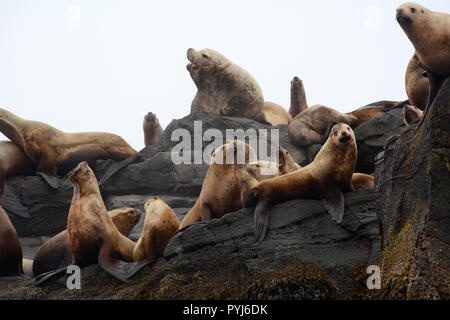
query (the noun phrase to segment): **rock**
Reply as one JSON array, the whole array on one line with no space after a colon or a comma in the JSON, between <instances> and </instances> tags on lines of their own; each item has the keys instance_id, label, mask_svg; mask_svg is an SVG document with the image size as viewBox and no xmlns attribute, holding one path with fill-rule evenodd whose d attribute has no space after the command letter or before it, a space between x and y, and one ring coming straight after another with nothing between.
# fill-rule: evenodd
<instances>
[{"instance_id":1,"label":"rock","mask_svg":"<svg viewBox=\"0 0 450 320\"><path fill-rule=\"evenodd\" d=\"M345 195L346 209L344 219L340 226L334 223L319 201L307 200L296 200L280 204L272 208L268 237L261 243L256 243L253 234L253 209L242 209L206 223L195 224L173 237L164 252L164 256L145 268L128 284L120 283L112 278L97 266L92 266L82 269L82 290L66 290L65 275L52 279L38 288L28 280L0 279L0 299L34 298L45 299L143 299L241 299L245 298L282 299L319 299L359 297L367 292L365 270L369 264L377 263L379 229L374 206L378 195L365 190Z\"/></svg>"},{"instance_id":2,"label":"rock","mask_svg":"<svg viewBox=\"0 0 450 320\"><path fill-rule=\"evenodd\" d=\"M418 128L414 125L408 127L390 147L386 149L383 160L376 168L376 185L380 198L376 207L382 229L383 241L383 249L381 260L382 288L374 293L375 298L398 299L450 299L450 293L450 134L450 81L448 78L441 88L422 126Z\"/></svg>"}]
</instances>

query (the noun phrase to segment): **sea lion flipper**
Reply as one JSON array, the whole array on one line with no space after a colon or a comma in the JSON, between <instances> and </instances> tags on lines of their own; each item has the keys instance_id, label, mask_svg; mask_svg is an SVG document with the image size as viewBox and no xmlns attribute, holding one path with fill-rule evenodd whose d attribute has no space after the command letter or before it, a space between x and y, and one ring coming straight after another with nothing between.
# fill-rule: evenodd
<instances>
[{"instance_id":1,"label":"sea lion flipper","mask_svg":"<svg viewBox=\"0 0 450 320\"><path fill-rule=\"evenodd\" d=\"M419 123L418 124L416 128L416 129L420 127L426 116L439 90L441 79L441 77L432 72L428 70L427 71L427 72L429 80L429 92L427 104Z\"/></svg>"},{"instance_id":2,"label":"sea lion flipper","mask_svg":"<svg viewBox=\"0 0 450 320\"><path fill-rule=\"evenodd\" d=\"M38 285L39 285L56 276L64 272L65 274L68 266L65 266L56 270L47 272L39 275L35 277L35 284Z\"/></svg>"},{"instance_id":3,"label":"sea lion flipper","mask_svg":"<svg viewBox=\"0 0 450 320\"><path fill-rule=\"evenodd\" d=\"M98 261L99 266L105 271L112 276L123 282L127 283L130 282L130 278L132 277L144 267L154 261L132 262L127 262L117 259L111 258L108 253L107 256L104 252L99 254Z\"/></svg>"},{"instance_id":4,"label":"sea lion flipper","mask_svg":"<svg viewBox=\"0 0 450 320\"><path fill-rule=\"evenodd\" d=\"M30 215L28 209L24 206L23 205L20 198L9 189L5 182L4 187L4 192L2 196L0 196L0 205L8 212L24 218L30 218Z\"/></svg>"},{"instance_id":5,"label":"sea lion flipper","mask_svg":"<svg viewBox=\"0 0 450 320\"><path fill-rule=\"evenodd\" d=\"M100 180L98 184L99 184L99 186L105 183L110 177L123 168L127 166L132 163L136 158L137 160L137 156L131 156L119 162L116 162L110 166L106 173L104 175Z\"/></svg>"},{"instance_id":6,"label":"sea lion flipper","mask_svg":"<svg viewBox=\"0 0 450 320\"><path fill-rule=\"evenodd\" d=\"M267 206L265 202L261 201L260 201L256 207L255 209L254 216L254 231L256 238L258 242L262 242L264 239L267 233L268 224L269 220L269 210L267 210Z\"/></svg>"},{"instance_id":7,"label":"sea lion flipper","mask_svg":"<svg viewBox=\"0 0 450 320\"><path fill-rule=\"evenodd\" d=\"M343 218L344 214L344 197L342 193L337 186L331 184L328 185L326 191L322 195L322 203L327 210L330 214L333 220L340 224Z\"/></svg>"},{"instance_id":8,"label":"sea lion flipper","mask_svg":"<svg viewBox=\"0 0 450 320\"><path fill-rule=\"evenodd\" d=\"M48 185L54 189L58 189L59 187L59 181L57 177L55 176L50 175L43 172L37 172L36 175L41 177L46 181Z\"/></svg>"}]
</instances>

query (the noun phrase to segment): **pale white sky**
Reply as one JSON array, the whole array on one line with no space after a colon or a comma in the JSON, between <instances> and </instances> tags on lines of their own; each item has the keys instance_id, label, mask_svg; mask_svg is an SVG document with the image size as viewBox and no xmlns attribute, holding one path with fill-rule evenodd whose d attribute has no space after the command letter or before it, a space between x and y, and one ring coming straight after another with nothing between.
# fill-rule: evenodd
<instances>
[{"instance_id":1,"label":"pale white sky","mask_svg":"<svg viewBox=\"0 0 450 320\"><path fill-rule=\"evenodd\" d=\"M156 114L164 127L174 120L188 115L196 89L186 69L186 50L191 47L197 49L214 48L252 74L262 88L265 99L289 107L290 80L296 75L303 79L309 105L324 104L344 112L377 100L405 100L404 71L414 49L395 19L395 9L405 1L379 0L368 1L302 0L284 1L254 0L128 1L72 0L0 0L0 106L28 119L42 121L68 132L101 131L119 134L138 150L144 147L142 125L143 116L150 111ZM419 2L433 11L450 12L450 0L430 0Z\"/></svg>"}]
</instances>

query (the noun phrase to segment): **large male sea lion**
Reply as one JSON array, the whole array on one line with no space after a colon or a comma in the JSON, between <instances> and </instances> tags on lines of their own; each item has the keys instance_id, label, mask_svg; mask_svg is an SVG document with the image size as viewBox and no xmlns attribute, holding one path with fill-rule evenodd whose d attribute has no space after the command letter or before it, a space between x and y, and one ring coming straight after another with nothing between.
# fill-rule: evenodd
<instances>
[{"instance_id":1,"label":"large male sea lion","mask_svg":"<svg viewBox=\"0 0 450 320\"><path fill-rule=\"evenodd\" d=\"M72 254L68 246L68 237L67 230L64 230L48 240L40 246L33 258L32 267L32 275L37 276L70 265L73 259ZM121 234L133 226L139 221L141 214L139 210L132 208L120 208L109 211L108 213L113 223Z\"/></svg>"},{"instance_id":2,"label":"large male sea lion","mask_svg":"<svg viewBox=\"0 0 450 320\"><path fill-rule=\"evenodd\" d=\"M269 206L296 198L313 199L321 199L323 204L332 217L337 223L341 223L344 213L344 201L343 192L351 190L351 181L357 159L357 148L353 131L349 125L341 123L333 127L327 140L313 161L306 166L291 173L259 182L250 192L245 205L249 207L256 206L254 214L254 220L255 234L258 241L262 241L266 235L269 216Z\"/></svg>"},{"instance_id":3,"label":"large male sea lion","mask_svg":"<svg viewBox=\"0 0 450 320\"><path fill-rule=\"evenodd\" d=\"M294 118L299 114L308 108L308 106L305 91L302 80L296 76L295 76L291 82L290 97L291 95L290 101L290 105L289 112L293 119Z\"/></svg>"},{"instance_id":4,"label":"large male sea lion","mask_svg":"<svg viewBox=\"0 0 450 320\"><path fill-rule=\"evenodd\" d=\"M162 128L156 115L151 112L150 112L145 115L143 122L144 140L145 146L147 146L155 144L158 142L164 131Z\"/></svg>"},{"instance_id":5,"label":"large male sea lion","mask_svg":"<svg viewBox=\"0 0 450 320\"><path fill-rule=\"evenodd\" d=\"M396 18L401 27L413 45L420 64L427 72L429 83L429 91L427 104L423 115L417 127L421 125L438 91L442 81L450 75L450 14L437 12L434 12L418 4L409 2L400 6L396 11Z\"/></svg>"},{"instance_id":6,"label":"large male sea lion","mask_svg":"<svg viewBox=\"0 0 450 320\"><path fill-rule=\"evenodd\" d=\"M191 112L203 111L225 116L236 117L244 117L266 123L263 106L264 100L262 91L255 79L245 70L229 60L217 51L211 49L195 50L191 48L187 51L187 57L190 62L186 67L197 87L198 91L191 104Z\"/></svg>"},{"instance_id":7,"label":"large male sea lion","mask_svg":"<svg viewBox=\"0 0 450 320\"><path fill-rule=\"evenodd\" d=\"M11 276L17 276L22 274L22 250L21 245L18 239L16 231L4 209L0 205L0 277Z\"/></svg>"},{"instance_id":8,"label":"large male sea lion","mask_svg":"<svg viewBox=\"0 0 450 320\"><path fill-rule=\"evenodd\" d=\"M425 109L427 104L429 89L429 83L428 76L426 71L420 64L418 58L416 54L414 54L409 61L405 75L405 87L409 102L409 104L415 106L421 110Z\"/></svg>"},{"instance_id":9,"label":"large male sea lion","mask_svg":"<svg viewBox=\"0 0 450 320\"><path fill-rule=\"evenodd\" d=\"M171 237L176 233L180 226L179 220L173 210L164 202L159 197L155 197L147 200L144 206L146 213L144 224L139 240L136 243L133 254L134 261L147 261L151 262L154 261L161 256Z\"/></svg>"},{"instance_id":10,"label":"large male sea lion","mask_svg":"<svg viewBox=\"0 0 450 320\"><path fill-rule=\"evenodd\" d=\"M12 213L22 217L29 217L28 209L22 205L20 198L9 190L5 182L6 178L10 176L21 175L31 175L34 171L34 167L33 163L17 145L9 141L0 141L0 204L10 213Z\"/></svg>"},{"instance_id":11,"label":"large male sea lion","mask_svg":"<svg viewBox=\"0 0 450 320\"><path fill-rule=\"evenodd\" d=\"M109 177L117 171L138 158L139 153L132 148L124 139L114 134L98 132L78 133L66 133L41 122L25 120L6 110L0 108L0 131L24 151L27 156L36 164L38 173L53 187L58 188L58 181L55 177L56 174L64 175L74 168L81 160L86 161L94 165L96 159L112 159L118 162L111 166L102 178L100 184L104 183Z\"/></svg>"}]
</instances>

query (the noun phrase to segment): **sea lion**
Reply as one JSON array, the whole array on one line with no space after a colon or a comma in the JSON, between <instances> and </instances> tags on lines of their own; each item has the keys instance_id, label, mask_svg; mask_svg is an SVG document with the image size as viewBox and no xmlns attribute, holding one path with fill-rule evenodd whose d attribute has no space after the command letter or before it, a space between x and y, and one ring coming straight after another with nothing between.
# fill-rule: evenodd
<instances>
[{"instance_id":1,"label":"sea lion","mask_svg":"<svg viewBox=\"0 0 450 320\"><path fill-rule=\"evenodd\" d=\"M418 4L409 2L400 6L396 11L396 19L407 36L414 46L420 65L426 70L429 81L429 91L427 103L424 113L417 127L421 125L430 107L436 96L442 81L450 75L450 15L446 13L434 12Z\"/></svg>"},{"instance_id":2,"label":"sea lion","mask_svg":"<svg viewBox=\"0 0 450 320\"><path fill-rule=\"evenodd\" d=\"M341 222L344 214L344 201L343 192L351 190L351 181L357 159L357 148L353 131L350 126L341 122L333 127L327 140L313 161L303 168L284 175L259 182L250 192L245 204L246 207L255 207L254 218L255 235L258 241L262 241L266 235L269 216L268 206L298 198L307 199L321 199L324 206L331 215L332 219L339 223Z\"/></svg>"},{"instance_id":3,"label":"sea lion","mask_svg":"<svg viewBox=\"0 0 450 320\"><path fill-rule=\"evenodd\" d=\"M183 219L180 228L183 228L190 224L202 221L208 221L214 218L221 218L224 214L241 209L250 189L260 181L296 170L299 167L290 156L286 150L280 148L278 164L267 161L256 160L256 154L252 148L245 143L238 140L235 140L216 149L211 158L211 163L204 180L200 194L196 202L192 208ZM244 164L237 164L237 152L239 148L245 151L245 156L248 161ZM228 158L234 158L233 164L226 164L225 158L232 153L235 153Z\"/></svg>"},{"instance_id":4,"label":"sea lion","mask_svg":"<svg viewBox=\"0 0 450 320\"><path fill-rule=\"evenodd\" d=\"M281 106L275 103L269 101L265 101L264 104L264 112L267 123L268 122L273 126L275 126L283 124L289 124L292 120L292 116Z\"/></svg>"},{"instance_id":5,"label":"sea lion","mask_svg":"<svg viewBox=\"0 0 450 320\"><path fill-rule=\"evenodd\" d=\"M373 189L374 187L374 177L371 175L360 173L353 173L351 180L351 185L355 191L365 189Z\"/></svg>"},{"instance_id":6,"label":"sea lion","mask_svg":"<svg viewBox=\"0 0 450 320\"><path fill-rule=\"evenodd\" d=\"M74 168L81 160L87 161L93 165L97 159L112 159L118 162L112 165L101 179L100 184L104 183L111 175L132 162L139 157L139 153L132 148L124 139L119 136L114 134L98 132L76 133L66 133L41 122L25 120L6 110L0 108L0 131L24 151L25 154L36 164L38 173L54 188L58 188L58 180L55 178L56 174L64 175Z\"/></svg>"},{"instance_id":7,"label":"sea lion","mask_svg":"<svg viewBox=\"0 0 450 320\"><path fill-rule=\"evenodd\" d=\"M428 76L426 71L420 64L418 58L416 54L414 54L409 61L405 75L405 85L407 96L408 96L409 104L415 106L421 110L425 109L427 103L429 91L429 83Z\"/></svg>"},{"instance_id":8,"label":"sea lion","mask_svg":"<svg viewBox=\"0 0 450 320\"><path fill-rule=\"evenodd\" d=\"M108 214L100 193L99 187L95 176L87 162L83 161L73 170L67 176L75 186L74 196L69 211L67 225L68 245L73 257L73 264L83 267L98 263L101 268L118 279L125 282L131 277L134 271L139 270L133 268L140 265L133 263L133 252L135 243L120 233L113 223L110 216Z\"/></svg>"},{"instance_id":9,"label":"sea lion","mask_svg":"<svg viewBox=\"0 0 450 320\"><path fill-rule=\"evenodd\" d=\"M17 145L9 141L0 141L0 204L10 213L16 214L21 217L25 217L29 218L30 216L27 208L23 206L19 197L11 192L7 187L5 181L7 177L18 175L31 175L34 171L34 167L33 163Z\"/></svg>"},{"instance_id":10,"label":"sea lion","mask_svg":"<svg viewBox=\"0 0 450 320\"><path fill-rule=\"evenodd\" d=\"M290 99L290 105L289 112L292 117L293 118L308 108L305 91L302 80L296 76L295 76L291 82L290 93L291 98Z\"/></svg>"},{"instance_id":11,"label":"sea lion","mask_svg":"<svg viewBox=\"0 0 450 320\"><path fill-rule=\"evenodd\" d=\"M16 231L4 209L0 205L0 277L11 276L17 276L22 274L22 250L21 245L18 239Z\"/></svg>"},{"instance_id":12,"label":"sea lion","mask_svg":"<svg viewBox=\"0 0 450 320\"><path fill-rule=\"evenodd\" d=\"M423 111L418 108L414 107L416 106L407 105L403 107L402 116L404 124L407 126L411 125L415 120L422 117L423 113Z\"/></svg>"},{"instance_id":13,"label":"sea lion","mask_svg":"<svg viewBox=\"0 0 450 320\"><path fill-rule=\"evenodd\" d=\"M192 79L197 87L198 91L191 104L191 113L201 111L209 112L219 115L234 117L244 117L255 120L260 122L267 123L264 113L264 99L262 91L255 79L245 70L229 60L217 51L210 49L205 49L198 51L191 48L187 52L187 57L190 62L187 67Z\"/></svg>"},{"instance_id":14,"label":"sea lion","mask_svg":"<svg viewBox=\"0 0 450 320\"><path fill-rule=\"evenodd\" d=\"M145 146L156 144L159 140L163 133L163 130L156 115L151 112L150 112L145 115L143 123L144 138Z\"/></svg>"},{"instance_id":15,"label":"sea lion","mask_svg":"<svg viewBox=\"0 0 450 320\"><path fill-rule=\"evenodd\" d=\"M180 226L180 223L174 211L164 202L159 197L155 197L147 200L144 206L146 213L144 224L139 240L136 243L133 254L133 258L135 262L147 261L151 262L154 261L161 256L171 237L176 233Z\"/></svg>"},{"instance_id":16,"label":"sea lion","mask_svg":"<svg viewBox=\"0 0 450 320\"><path fill-rule=\"evenodd\" d=\"M73 259L68 244L68 235L66 229L48 240L40 246L35 255L32 264L32 275L36 276L70 265ZM139 210L132 208L120 208L109 211L108 213L113 223L119 232L123 233L136 224L139 220L141 213Z\"/></svg>"}]
</instances>

